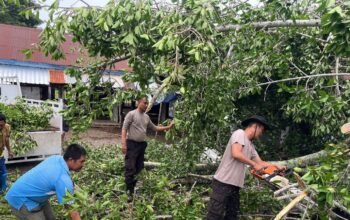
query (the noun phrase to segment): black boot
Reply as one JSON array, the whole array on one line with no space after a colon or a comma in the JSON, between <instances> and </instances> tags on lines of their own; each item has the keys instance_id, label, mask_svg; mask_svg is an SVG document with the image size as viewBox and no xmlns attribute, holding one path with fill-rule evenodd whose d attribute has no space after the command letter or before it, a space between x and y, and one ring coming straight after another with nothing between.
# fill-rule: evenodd
<instances>
[{"instance_id":1,"label":"black boot","mask_svg":"<svg viewBox=\"0 0 350 220\"><path fill-rule=\"evenodd\" d=\"M129 203L133 201L134 189L134 184L132 183L131 185L127 185L127 191L126 191L128 198L127 202Z\"/></svg>"},{"instance_id":2,"label":"black boot","mask_svg":"<svg viewBox=\"0 0 350 220\"><path fill-rule=\"evenodd\" d=\"M127 195L128 197L127 202L129 203L133 201L133 192L131 190L127 190Z\"/></svg>"},{"instance_id":3,"label":"black boot","mask_svg":"<svg viewBox=\"0 0 350 220\"><path fill-rule=\"evenodd\" d=\"M132 184L133 189L135 189L135 187L137 183L137 181L139 180L135 179Z\"/></svg>"}]
</instances>

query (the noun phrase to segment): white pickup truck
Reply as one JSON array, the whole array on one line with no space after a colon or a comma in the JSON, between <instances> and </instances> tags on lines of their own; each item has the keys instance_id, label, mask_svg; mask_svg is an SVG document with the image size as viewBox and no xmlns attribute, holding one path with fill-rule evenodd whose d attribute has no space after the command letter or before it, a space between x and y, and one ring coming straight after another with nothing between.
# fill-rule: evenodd
<instances>
[{"instance_id":1,"label":"white pickup truck","mask_svg":"<svg viewBox=\"0 0 350 220\"><path fill-rule=\"evenodd\" d=\"M7 152L6 150L5 153L6 163L9 164L26 162L35 161L40 161L52 155L60 155L62 152L62 143L61 136L63 131L62 128L62 122L63 118L60 112L63 108L63 102L61 99L59 102L49 101L44 101L47 103L53 108L53 116L50 120L50 126L58 129L47 131L35 131L29 132L30 136L37 142L37 147L29 151L23 155L14 155L13 159L8 159ZM16 97L22 97L21 89L17 77L0 77L0 103L8 104L12 104L16 102ZM31 106L37 106L41 105L45 102L41 100L24 99L27 104Z\"/></svg>"}]
</instances>

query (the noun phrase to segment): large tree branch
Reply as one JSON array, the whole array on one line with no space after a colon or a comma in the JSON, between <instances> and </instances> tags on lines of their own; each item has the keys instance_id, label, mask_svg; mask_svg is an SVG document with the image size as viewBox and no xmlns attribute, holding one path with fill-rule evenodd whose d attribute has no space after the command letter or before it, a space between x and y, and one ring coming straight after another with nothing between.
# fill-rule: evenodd
<instances>
[{"instance_id":1,"label":"large tree branch","mask_svg":"<svg viewBox=\"0 0 350 220\"><path fill-rule=\"evenodd\" d=\"M107 66L112 65L116 63L122 61L127 60L131 57L129 54L128 56L116 57L113 58L109 60L106 60L98 64L97 64L96 68L100 70L103 70L107 68ZM90 66L81 68L79 69L83 72L84 72L88 69L92 67Z\"/></svg>"},{"instance_id":2,"label":"large tree branch","mask_svg":"<svg viewBox=\"0 0 350 220\"><path fill-rule=\"evenodd\" d=\"M317 159L318 159L326 155L326 152L323 150L312 154L307 155L296 158L283 161L270 161L270 163L275 164L286 165L290 167L300 166L301 165L303 166L315 163L317 163Z\"/></svg>"},{"instance_id":3,"label":"large tree branch","mask_svg":"<svg viewBox=\"0 0 350 220\"><path fill-rule=\"evenodd\" d=\"M326 152L323 150L316 153L311 154L296 158L283 161L270 161L270 163L284 165L290 166L291 167L303 165L303 166L311 164L317 163L317 159L322 157L326 155ZM200 163L195 165L195 169L198 171L213 171L219 167L217 163L206 164ZM163 165L162 163L156 162L145 162L145 167L150 169L159 167Z\"/></svg>"},{"instance_id":4,"label":"large tree branch","mask_svg":"<svg viewBox=\"0 0 350 220\"><path fill-rule=\"evenodd\" d=\"M344 76L350 76L350 73L325 73L323 74L308 75L306 76L296 77L284 79L272 81L261 83L257 84L257 86L261 86L275 84L283 82L292 81L298 81L303 79L307 79L319 77L327 77Z\"/></svg>"},{"instance_id":5,"label":"large tree branch","mask_svg":"<svg viewBox=\"0 0 350 220\"><path fill-rule=\"evenodd\" d=\"M311 19L309 20L285 20L287 21L280 20L274 21L254 22L249 24L243 25L237 24L233 25L233 24L215 27L218 32L224 32L232 30L239 30L248 25L250 25L256 29L267 28L290 27L316 27L320 26L321 20L319 19Z\"/></svg>"},{"instance_id":6,"label":"large tree branch","mask_svg":"<svg viewBox=\"0 0 350 220\"><path fill-rule=\"evenodd\" d=\"M169 77L165 79L164 80L162 84L158 89L152 98L146 110L146 112L149 112L152 108L154 104L159 96L168 85L170 81L170 78Z\"/></svg>"}]
</instances>

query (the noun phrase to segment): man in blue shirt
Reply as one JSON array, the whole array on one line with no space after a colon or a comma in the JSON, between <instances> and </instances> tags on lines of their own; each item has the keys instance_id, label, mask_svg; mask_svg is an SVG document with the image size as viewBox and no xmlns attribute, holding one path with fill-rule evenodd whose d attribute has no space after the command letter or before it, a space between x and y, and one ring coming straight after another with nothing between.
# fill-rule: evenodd
<instances>
[{"instance_id":1,"label":"man in blue shirt","mask_svg":"<svg viewBox=\"0 0 350 220\"><path fill-rule=\"evenodd\" d=\"M11 187L5 197L11 207L13 213L18 219L33 220L48 220L55 219L54 215L49 203L50 197L56 194L59 203L61 204L68 205L74 201L64 203L63 199L67 192L73 193L73 183L70 175L70 171L80 171L83 166L86 159L86 152L84 148L77 144L70 144L66 150L63 156L51 156L20 177ZM70 212L71 220L80 220L80 215L76 210Z\"/></svg>"}]
</instances>

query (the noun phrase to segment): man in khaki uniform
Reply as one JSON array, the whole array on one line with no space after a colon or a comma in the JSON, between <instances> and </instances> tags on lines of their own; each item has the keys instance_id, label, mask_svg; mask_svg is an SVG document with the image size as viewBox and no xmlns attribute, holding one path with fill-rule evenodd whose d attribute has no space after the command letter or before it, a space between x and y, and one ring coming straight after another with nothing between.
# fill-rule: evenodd
<instances>
[{"instance_id":1,"label":"man in khaki uniform","mask_svg":"<svg viewBox=\"0 0 350 220\"><path fill-rule=\"evenodd\" d=\"M239 190L243 187L247 165L251 166L254 170L258 171L272 164L270 164L260 159L252 140L260 138L264 130L268 130L269 126L264 117L255 115L243 121L242 125L245 129L239 129L233 132L231 137L228 143L220 164L214 176L212 185L213 191L210 197L207 218L209 220L219 220L223 219L228 220L228 219L233 220L237 219L239 208ZM285 169L285 167L276 165L280 169Z\"/></svg>"},{"instance_id":2,"label":"man in khaki uniform","mask_svg":"<svg viewBox=\"0 0 350 220\"><path fill-rule=\"evenodd\" d=\"M6 147L8 151L8 157L12 159L13 155L10 145L9 141L10 135L10 129L11 131L10 125L6 123L6 117L2 114L0 114L0 194L4 192L6 190L7 172L5 164L4 152L4 148Z\"/></svg>"},{"instance_id":3,"label":"man in khaki uniform","mask_svg":"<svg viewBox=\"0 0 350 220\"><path fill-rule=\"evenodd\" d=\"M149 116L145 113L148 106L148 101L147 97L141 97L138 101L137 109L131 111L127 114L123 124L121 137L122 151L125 156L125 181L127 190L128 198L128 202L131 202L133 198L134 188L136 184L136 180L135 178L138 173L140 173L144 166L144 158L145 150L147 146L147 142L145 141L147 129L149 128L155 131L164 131L168 130L173 127L173 123L167 126L157 126L152 123Z\"/></svg>"}]
</instances>

